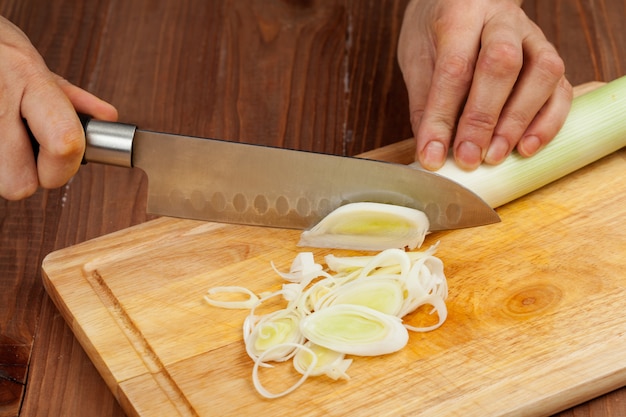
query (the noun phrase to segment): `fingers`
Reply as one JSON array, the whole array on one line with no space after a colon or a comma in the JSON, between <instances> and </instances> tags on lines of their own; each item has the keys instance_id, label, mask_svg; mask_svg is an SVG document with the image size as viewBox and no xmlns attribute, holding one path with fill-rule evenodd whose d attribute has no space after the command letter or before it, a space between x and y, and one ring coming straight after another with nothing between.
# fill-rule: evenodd
<instances>
[{"instance_id":1,"label":"fingers","mask_svg":"<svg viewBox=\"0 0 626 417\"><path fill-rule=\"evenodd\" d=\"M572 98L571 87L564 76L564 64L557 52L540 34L537 28L537 32L530 35L523 41L522 46L527 57L525 65L507 102L503 108L497 125L494 130L494 136L484 161L490 164L497 164L503 161L516 146L521 155L530 156L534 154L549 142L556 134L564 122L570 107ZM532 131L528 130L532 123ZM544 115L549 114L549 119Z\"/></svg>"},{"instance_id":2,"label":"fingers","mask_svg":"<svg viewBox=\"0 0 626 417\"><path fill-rule=\"evenodd\" d=\"M5 19L0 17L0 196L12 200L22 199L34 193L38 187L55 188L63 185L76 173L83 156L85 144L83 129L77 115L77 111L105 120L117 120L117 111L111 105L62 79L48 70L43 60L21 31ZM39 146L37 161L25 125L25 120Z\"/></svg>"},{"instance_id":3,"label":"fingers","mask_svg":"<svg viewBox=\"0 0 626 417\"><path fill-rule=\"evenodd\" d=\"M418 134L431 86L432 73L434 69L435 53L434 42L431 38L429 29L430 23L427 13L423 13L427 2L410 1L406 9L398 42L398 61L407 89L409 103L410 119L414 137L419 138L423 136ZM424 147L424 143L421 143L417 150L418 154Z\"/></svg>"},{"instance_id":4,"label":"fingers","mask_svg":"<svg viewBox=\"0 0 626 417\"><path fill-rule=\"evenodd\" d=\"M36 190L38 183L33 153L20 117L19 106L21 95L21 86L18 79L13 75L22 73L27 66L20 63L31 61L29 56L22 60L23 53L15 53L21 50L18 46L27 41L26 36L18 29L5 19L0 16L0 195L10 199L19 199L31 194Z\"/></svg>"},{"instance_id":5,"label":"fingers","mask_svg":"<svg viewBox=\"0 0 626 417\"><path fill-rule=\"evenodd\" d=\"M75 174L79 167L84 153L85 143L83 129L72 103L59 87L54 77L50 75L34 81L33 80L26 86L21 104L21 115L26 120L33 135L39 143L39 151L37 161L37 173L39 185L45 188L56 188L62 186Z\"/></svg>"},{"instance_id":6,"label":"fingers","mask_svg":"<svg viewBox=\"0 0 626 417\"><path fill-rule=\"evenodd\" d=\"M33 151L27 136L26 131L20 117L7 112L0 113L0 126L2 126L2 132L0 138L0 196L10 200L18 200L29 196L37 190L38 184L38 180L35 161L33 155ZM7 100L0 99L0 106L4 106Z\"/></svg>"},{"instance_id":7,"label":"fingers","mask_svg":"<svg viewBox=\"0 0 626 417\"><path fill-rule=\"evenodd\" d=\"M556 87L564 76L564 65L554 47L549 44L537 27L529 22L525 29L518 22L526 16L516 17L510 14L505 16L494 16L491 24L486 24L482 33L482 43L469 96L459 120L454 146L454 157L459 166L468 170L476 169L482 162L497 164L503 161L524 137L524 141L518 148L524 156L533 155L554 137L564 122L571 100L565 89ZM538 116L543 108L552 118ZM532 133L524 133L536 118Z\"/></svg>"},{"instance_id":8,"label":"fingers","mask_svg":"<svg viewBox=\"0 0 626 417\"><path fill-rule=\"evenodd\" d=\"M417 158L426 169L435 170L441 167L445 160L454 135L459 114L472 84L475 63L480 41L480 27L476 26L477 19L458 13L438 22L437 49L437 56L428 95L425 102L416 102L410 103L412 112L416 110L412 106L423 106L424 110L418 126L413 128L417 139Z\"/></svg>"},{"instance_id":9,"label":"fingers","mask_svg":"<svg viewBox=\"0 0 626 417\"><path fill-rule=\"evenodd\" d=\"M476 65L470 92L459 120L454 145L454 156L459 166L469 170L474 169L484 160L491 142L493 151L500 152L505 156L510 152L510 145L504 138L494 137L494 131L500 119L502 110L507 102L523 64L523 51L519 40L519 36L515 29L505 27L500 22L484 27L482 33L481 46Z\"/></svg>"},{"instance_id":10,"label":"fingers","mask_svg":"<svg viewBox=\"0 0 626 417\"><path fill-rule=\"evenodd\" d=\"M0 124L4 129L4 134L0 141L0 196L10 200L17 200L25 198L33 194L39 186L46 188L57 188L65 184L76 172L80 166L83 157L85 144L83 129L76 112L88 114L98 119L113 121L117 120L117 110L109 104L53 74L49 73L34 77L23 91L23 98L19 108L0 117ZM22 119L26 121L33 135L39 144L38 159L34 160L34 153ZM12 108L19 99L1 101L2 108Z\"/></svg>"},{"instance_id":11,"label":"fingers","mask_svg":"<svg viewBox=\"0 0 626 417\"><path fill-rule=\"evenodd\" d=\"M461 2L453 0L433 2L423 1L419 3L434 5L431 9L424 8L429 14L430 26L417 35L431 32L431 73L410 66L427 65L415 59L411 62L400 62L409 93L412 128L417 140L417 159L426 169L435 170L443 165L451 148L457 165L471 171L482 163L499 164L515 149L523 156L531 156L548 143L563 125L571 104L571 87L564 76L564 64L556 51L536 25L532 23L515 2L476 2L470 7L457 7ZM410 42L406 42L398 47L407 48Z\"/></svg>"},{"instance_id":12,"label":"fingers","mask_svg":"<svg viewBox=\"0 0 626 417\"><path fill-rule=\"evenodd\" d=\"M506 106L503 110L500 122L495 131L496 136L505 136L510 146L511 151L516 144L519 154L526 157L532 156L547 144L558 132L564 123L570 108L573 96L572 88L564 75L564 64L555 49L549 43L531 40L524 43L529 51L528 64L521 75L515 88ZM493 164L500 163L507 155L500 155L490 158L489 153L486 162Z\"/></svg>"},{"instance_id":13,"label":"fingers","mask_svg":"<svg viewBox=\"0 0 626 417\"><path fill-rule=\"evenodd\" d=\"M26 119L33 134L39 143L39 154L37 160L37 173L39 186L46 188L57 188L66 183L76 172L80 166L84 154L85 146L84 131L76 112L88 114L98 119L112 121L117 120L117 110L111 105L50 72L48 80L30 83L25 91L21 106L22 117Z\"/></svg>"},{"instance_id":14,"label":"fingers","mask_svg":"<svg viewBox=\"0 0 626 417\"><path fill-rule=\"evenodd\" d=\"M517 145L517 150L519 154L525 157L533 156L539 150L547 144L555 137L565 122L570 109L573 97L573 88L566 78L562 76L556 89L549 99L532 121L524 133Z\"/></svg>"}]
</instances>

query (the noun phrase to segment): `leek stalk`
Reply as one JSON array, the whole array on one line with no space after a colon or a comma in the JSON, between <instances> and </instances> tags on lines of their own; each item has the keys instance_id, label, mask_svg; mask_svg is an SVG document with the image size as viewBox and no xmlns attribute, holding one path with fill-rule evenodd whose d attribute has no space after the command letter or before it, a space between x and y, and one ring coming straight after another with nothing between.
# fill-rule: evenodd
<instances>
[{"instance_id":1,"label":"leek stalk","mask_svg":"<svg viewBox=\"0 0 626 417\"><path fill-rule=\"evenodd\" d=\"M565 123L555 138L543 149L531 158L525 158L514 152L500 164L495 166L483 165L471 172L460 169L450 157L444 165L437 173L461 184L473 191L493 208L499 207L600 159L626 146L626 75L602 86L597 89L575 98ZM421 169L415 162L412 166Z\"/></svg>"}]
</instances>

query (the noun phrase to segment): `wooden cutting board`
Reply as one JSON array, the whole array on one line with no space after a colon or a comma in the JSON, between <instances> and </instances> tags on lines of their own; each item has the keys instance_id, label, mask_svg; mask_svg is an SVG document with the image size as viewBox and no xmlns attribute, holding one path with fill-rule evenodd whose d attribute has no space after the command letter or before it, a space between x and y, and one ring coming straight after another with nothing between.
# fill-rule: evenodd
<instances>
[{"instance_id":1,"label":"wooden cutting board","mask_svg":"<svg viewBox=\"0 0 626 417\"><path fill-rule=\"evenodd\" d=\"M280 281L269 262L286 271L298 252L299 231L209 223L168 218L159 219L49 254L43 264L45 287L127 414L139 416L286 415L311 416L470 416L549 415L626 384L626 226L626 148L618 152L497 210L503 220L500 224L428 235L423 249L439 241L438 255L444 262L450 288L448 321L437 331L411 335L408 346L398 353L376 358L355 358L348 381L333 381L325 377L312 378L290 395L270 401L258 396L251 382L252 363L243 347L241 325L248 312L210 307L202 298L211 286L240 284L258 293L279 287ZM268 388L276 390L298 377L286 365L261 374ZM371 158L398 159L411 143L403 142L366 154ZM326 253L363 254L348 251L312 250L319 262Z\"/></svg>"}]
</instances>

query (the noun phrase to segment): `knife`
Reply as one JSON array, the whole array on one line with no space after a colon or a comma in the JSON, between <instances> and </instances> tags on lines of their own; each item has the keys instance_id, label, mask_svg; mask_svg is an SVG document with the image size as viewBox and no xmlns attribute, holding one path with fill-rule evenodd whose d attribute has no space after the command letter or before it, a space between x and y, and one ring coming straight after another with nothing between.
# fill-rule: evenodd
<instances>
[{"instance_id":1,"label":"knife","mask_svg":"<svg viewBox=\"0 0 626 417\"><path fill-rule=\"evenodd\" d=\"M309 229L333 210L346 203L366 201L394 204L414 208L425 212L430 222L430 231L436 231L485 225L501 221L496 212L476 194L455 182L435 173L393 163L219 140L141 130L130 124L103 121L82 117L86 140L86 149L83 163L92 162L118 166L141 168L148 176L148 198L147 211L152 214L219 222L284 228ZM31 133L31 141L36 144Z\"/></svg>"}]
</instances>

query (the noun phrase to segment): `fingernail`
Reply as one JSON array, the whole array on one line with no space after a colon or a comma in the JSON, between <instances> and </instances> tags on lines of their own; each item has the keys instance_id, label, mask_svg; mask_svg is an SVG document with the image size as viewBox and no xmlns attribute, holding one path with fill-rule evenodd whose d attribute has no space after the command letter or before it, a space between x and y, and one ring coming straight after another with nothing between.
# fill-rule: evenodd
<instances>
[{"instance_id":1,"label":"fingernail","mask_svg":"<svg viewBox=\"0 0 626 417\"><path fill-rule=\"evenodd\" d=\"M422 164L426 169L433 170L439 169L443 164L446 156L445 153L445 148L442 142L436 141L430 141L424 149L423 152Z\"/></svg>"},{"instance_id":2,"label":"fingernail","mask_svg":"<svg viewBox=\"0 0 626 417\"><path fill-rule=\"evenodd\" d=\"M529 135L522 138L519 143L518 148L519 152L524 156L530 156L534 154L538 151L541 146L541 142L538 137L533 135Z\"/></svg>"},{"instance_id":3,"label":"fingernail","mask_svg":"<svg viewBox=\"0 0 626 417\"><path fill-rule=\"evenodd\" d=\"M475 169L481 163L482 155L482 151L480 147L473 143L468 141L463 141L465 142L460 143L456 150L456 159L460 166L465 169Z\"/></svg>"},{"instance_id":4,"label":"fingernail","mask_svg":"<svg viewBox=\"0 0 626 417\"><path fill-rule=\"evenodd\" d=\"M494 136L486 154L485 158L485 162L489 164L497 164L503 161L509 152L509 143L504 137L500 136Z\"/></svg>"}]
</instances>

